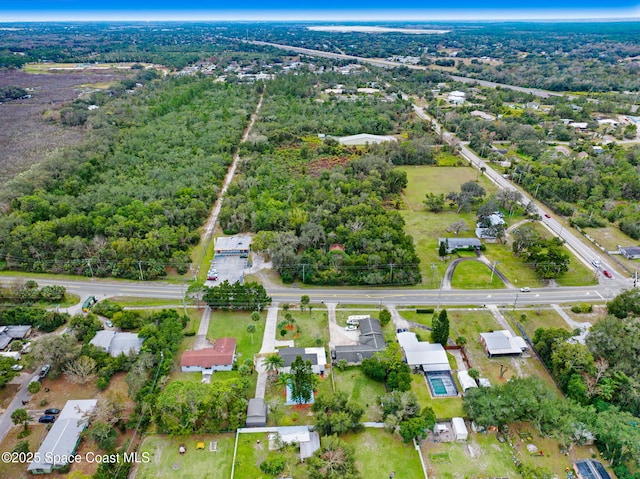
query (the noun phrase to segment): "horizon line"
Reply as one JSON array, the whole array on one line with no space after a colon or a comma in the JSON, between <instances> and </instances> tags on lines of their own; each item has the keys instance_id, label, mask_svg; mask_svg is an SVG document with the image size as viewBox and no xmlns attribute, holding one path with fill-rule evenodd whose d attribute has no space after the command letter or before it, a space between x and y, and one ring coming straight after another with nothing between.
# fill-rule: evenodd
<instances>
[{"instance_id":1,"label":"horizon line","mask_svg":"<svg viewBox=\"0 0 640 479\"><path fill-rule=\"evenodd\" d=\"M32 23L101 22L151 22L155 21L176 22L260 22L283 21L316 22L350 22L354 23L373 22L422 22L445 21L475 22L498 21L539 22L570 21L600 22L615 21L629 22L640 21L640 6L636 8L620 9L582 9L578 11L565 9L552 10L520 9L493 9L489 10L467 9L461 11L416 9L326 10L299 10L295 11L253 10L205 10L193 11L167 10L87 11L48 11L30 12L24 11L0 12L0 23Z\"/></svg>"}]
</instances>

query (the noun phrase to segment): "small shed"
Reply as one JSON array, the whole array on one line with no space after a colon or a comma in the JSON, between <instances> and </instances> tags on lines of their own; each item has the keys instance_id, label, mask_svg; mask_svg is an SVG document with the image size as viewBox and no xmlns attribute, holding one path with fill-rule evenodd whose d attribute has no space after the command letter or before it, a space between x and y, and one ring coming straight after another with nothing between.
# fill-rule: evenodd
<instances>
[{"instance_id":1,"label":"small shed","mask_svg":"<svg viewBox=\"0 0 640 479\"><path fill-rule=\"evenodd\" d=\"M249 400L247 412L246 427L265 427L267 418L267 407L264 398L253 398Z\"/></svg>"},{"instance_id":2,"label":"small shed","mask_svg":"<svg viewBox=\"0 0 640 479\"><path fill-rule=\"evenodd\" d=\"M459 383L464 393L469 389L478 387L476 382L469 374L467 370L462 370L457 373Z\"/></svg>"},{"instance_id":3,"label":"small shed","mask_svg":"<svg viewBox=\"0 0 640 479\"><path fill-rule=\"evenodd\" d=\"M452 420L452 428L455 440L458 441L466 441L468 438L468 431L465 424L464 419L460 417L453 417Z\"/></svg>"}]
</instances>

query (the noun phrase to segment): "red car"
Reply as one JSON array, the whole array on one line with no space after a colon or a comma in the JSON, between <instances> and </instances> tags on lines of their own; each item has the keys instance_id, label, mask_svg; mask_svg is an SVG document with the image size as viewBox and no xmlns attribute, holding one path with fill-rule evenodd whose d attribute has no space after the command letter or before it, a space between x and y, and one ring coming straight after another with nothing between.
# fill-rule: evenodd
<instances>
[{"instance_id":1,"label":"red car","mask_svg":"<svg viewBox=\"0 0 640 479\"><path fill-rule=\"evenodd\" d=\"M608 278L612 278L612 274L607 270L603 270L603 275Z\"/></svg>"},{"instance_id":2,"label":"red car","mask_svg":"<svg viewBox=\"0 0 640 479\"><path fill-rule=\"evenodd\" d=\"M545 214L543 215L547 218L551 218L549 214Z\"/></svg>"}]
</instances>

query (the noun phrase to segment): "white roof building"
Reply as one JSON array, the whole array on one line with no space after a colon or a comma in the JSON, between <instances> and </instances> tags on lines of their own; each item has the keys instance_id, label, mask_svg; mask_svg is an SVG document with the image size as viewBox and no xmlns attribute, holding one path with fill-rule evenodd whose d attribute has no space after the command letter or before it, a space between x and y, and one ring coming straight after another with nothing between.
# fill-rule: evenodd
<instances>
[{"instance_id":1,"label":"white roof building","mask_svg":"<svg viewBox=\"0 0 640 479\"><path fill-rule=\"evenodd\" d=\"M37 460L32 461L27 469L34 474L50 473L65 466L69 457L74 454L82 433L88 424L88 417L97 405L97 399L88 400L71 400L67 402L44 440L35 456Z\"/></svg>"},{"instance_id":2,"label":"white roof building","mask_svg":"<svg viewBox=\"0 0 640 479\"><path fill-rule=\"evenodd\" d=\"M478 387L476 381L470 376L466 370L460 370L457 374L458 379L463 392L465 392L469 389Z\"/></svg>"},{"instance_id":3,"label":"white roof building","mask_svg":"<svg viewBox=\"0 0 640 479\"><path fill-rule=\"evenodd\" d=\"M418 341L415 333L409 332L402 332L397 334L398 340L404 352L407 363L410 367L421 367L426 372L447 371L451 370L446 352L442 345L437 343L431 343Z\"/></svg>"},{"instance_id":4,"label":"white roof building","mask_svg":"<svg viewBox=\"0 0 640 479\"><path fill-rule=\"evenodd\" d=\"M526 343L522 337L514 337L507 329L480 334L482 343L489 357L498 356L520 356L527 347Z\"/></svg>"},{"instance_id":5,"label":"white roof building","mask_svg":"<svg viewBox=\"0 0 640 479\"><path fill-rule=\"evenodd\" d=\"M376 144L393 141L397 141L396 137L385 135L376 135L363 133L361 134L353 135L349 136L339 137L338 140L340 144L350 146L360 146L368 144Z\"/></svg>"},{"instance_id":6,"label":"white roof building","mask_svg":"<svg viewBox=\"0 0 640 479\"><path fill-rule=\"evenodd\" d=\"M110 330L103 330L97 332L93 339L89 343L108 352L111 356L116 357L122 354L128 355L132 352L138 354L145 339L139 337L137 333L123 332L118 332Z\"/></svg>"},{"instance_id":7,"label":"white roof building","mask_svg":"<svg viewBox=\"0 0 640 479\"><path fill-rule=\"evenodd\" d=\"M468 431L465 424L464 419L460 417L453 417L452 420L452 428L455 440L458 441L466 441L468 438Z\"/></svg>"}]
</instances>

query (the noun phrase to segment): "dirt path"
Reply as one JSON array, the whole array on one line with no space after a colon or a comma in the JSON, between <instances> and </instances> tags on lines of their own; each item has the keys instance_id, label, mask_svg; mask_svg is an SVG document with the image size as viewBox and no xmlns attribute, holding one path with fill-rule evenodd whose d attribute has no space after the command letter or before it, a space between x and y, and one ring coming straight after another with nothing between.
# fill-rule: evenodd
<instances>
[{"instance_id":1,"label":"dirt path","mask_svg":"<svg viewBox=\"0 0 640 479\"><path fill-rule=\"evenodd\" d=\"M239 159L239 147L233 155L233 160L226 175L217 199L205 224L201 236L200 243L206 246L203 249L203 256L206 251L218 221L218 219L225 193L234 177ZM259 113L263 101L264 93L262 93L256 106L256 108L250 119L248 126L245 130L240 143L246 142ZM197 263L195 274L197 275L202 261L202 257Z\"/></svg>"}]
</instances>

